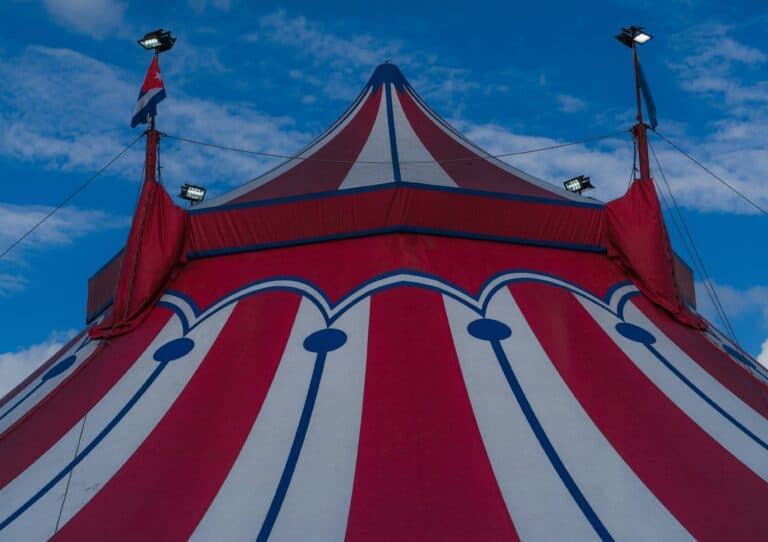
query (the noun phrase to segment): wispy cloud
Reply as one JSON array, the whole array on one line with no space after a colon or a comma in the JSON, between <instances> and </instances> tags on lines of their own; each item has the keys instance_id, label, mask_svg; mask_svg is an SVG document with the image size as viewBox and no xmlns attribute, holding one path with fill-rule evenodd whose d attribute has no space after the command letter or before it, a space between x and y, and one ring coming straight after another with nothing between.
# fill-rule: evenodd
<instances>
[{"instance_id":1,"label":"wispy cloud","mask_svg":"<svg viewBox=\"0 0 768 542\"><path fill-rule=\"evenodd\" d=\"M768 330L768 285L756 285L745 288L737 288L729 285L715 283L714 287L729 319L734 318L749 318L753 329ZM714 305L702 283L697 282L695 286L698 310L706 317L721 326L721 324Z\"/></svg>"},{"instance_id":2,"label":"wispy cloud","mask_svg":"<svg viewBox=\"0 0 768 542\"><path fill-rule=\"evenodd\" d=\"M0 133L0 154L19 160L42 163L56 170L93 172L121 150L126 141L137 133L127 129L140 77L73 50L31 46L16 57L0 60L0 77L8 83L0 94L0 121L7 128ZM309 135L298 129L293 118L267 115L244 103L215 101L188 97L170 87L168 100L160 107L159 118L166 133L281 154L291 154L309 139ZM238 154L229 154L166 140L162 143L164 176L173 192L184 182L202 182L212 189L211 195L255 176L275 161ZM116 173L131 181L137 180L142 161L138 147L133 155L125 158L115 166ZM83 89L88 89L89 100L82 100Z\"/></svg>"},{"instance_id":3,"label":"wispy cloud","mask_svg":"<svg viewBox=\"0 0 768 542\"><path fill-rule=\"evenodd\" d=\"M0 353L0 397L2 397L22 381L38 367L52 356L68 341L76 335L77 331L73 329L64 331L54 331L42 342L25 347L21 347L11 352Z\"/></svg>"},{"instance_id":4,"label":"wispy cloud","mask_svg":"<svg viewBox=\"0 0 768 542\"><path fill-rule=\"evenodd\" d=\"M53 20L59 24L77 33L88 35L97 39L102 39L114 30L124 25L124 14L127 6L125 3L114 0L44 0L45 7Z\"/></svg>"},{"instance_id":5,"label":"wispy cloud","mask_svg":"<svg viewBox=\"0 0 768 542\"><path fill-rule=\"evenodd\" d=\"M559 110L566 113L573 113L582 111L587 107L584 101L574 96L566 94L558 94L556 98Z\"/></svg>"},{"instance_id":6,"label":"wispy cloud","mask_svg":"<svg viewBox=\"0 0 768 542\"><path fill-rule=\"evenodd\" d=\"M761 351L757 357L757 361L763 365L764 367L768 368L768 338L762 344Z\"/></svg>"},{"instance_id":7,"label":"wispy cloud","mask_svg":"<svg viewBox=\"0 0 768 542\"><path fill-rule=\"evenodd\" d=\"M187 5L197 14L201 14L205 12L210 8L222 11L230 11L233 2L230 0L188 0Z\"/></svg>"}]
</instances>

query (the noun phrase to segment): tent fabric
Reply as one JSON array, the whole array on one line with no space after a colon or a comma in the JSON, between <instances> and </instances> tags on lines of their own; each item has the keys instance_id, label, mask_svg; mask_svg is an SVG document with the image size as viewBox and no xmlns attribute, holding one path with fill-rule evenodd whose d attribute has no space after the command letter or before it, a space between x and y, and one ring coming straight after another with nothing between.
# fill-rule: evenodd
<instances>
[{"instance_id":1,"label":"tent fabric","mask_svg":"<svg viewBox=\"0 0 768 542\"><path fill-rule=\"evenodd\" d=\"M536 178L492 157L465 138L429 108L410 85L397 67L391 64L384 64L378 67L363 90L347 111L323 134L291 159L271 171L232 191L198 206L202 208L270 199L398 182L404 182L469 189L562 200L594 202Z\"/></svg>"},{"instance_id":2,"label":"tent fabric","mask_svg":"<svg viewBox=\"0 0 768 542\"><path fill-rule=\"evenodd\" d=\"M142 188L126 246L120 259L120 269L112 309L104 321L89 331L92 338L104 338L131 331L145 317L153 302L176 265L183 263L186 259L184 248L187 238L188 214L175 205L163 187L157 181L147 181ZM108 273L113 269L108 265Z\"/></svg>"},{"instance_id":3,"label":"tent fabric","mask_svg":"<svg viewBox=\"0 0 768 542\"><path fill-rule=\"evenodd\" d=\"M2 535L34 541L55 535L55 540L192 539L442 540L491 539L627 539L762 539L768 532L762 505L766 496L767 375L718 336L683 326L647 301L604 254L415 234L392 234L201 259L190 262L171 283L158 304L134 331L105 343L86 338L71 349L77 359L46 382L34 401L8 402L1 411Z\"/></svg>"},{"instance_id":4,"label":"tent fabric","mask_svg":"<svg viewBox=\"0 0 768 542\"><path fill-rule=\"evenodd\" d=\"M291 160L260 180L188 212L175 207L160 184L146 183L121 263L115 305L0 402L0 540L404 540L768 540L768 372L712 326L687 325L680 307L680 286L650 179L637 182L624 198L606 205L560 191L489 158L473 162L480 152L429 110L393 65L380 66L350 110L300 156L356 155L355 160ZM112 263L94 279L94 298L107 295ZM427 153L441 162L416 160Z\"/></svg>"}]
</instances>

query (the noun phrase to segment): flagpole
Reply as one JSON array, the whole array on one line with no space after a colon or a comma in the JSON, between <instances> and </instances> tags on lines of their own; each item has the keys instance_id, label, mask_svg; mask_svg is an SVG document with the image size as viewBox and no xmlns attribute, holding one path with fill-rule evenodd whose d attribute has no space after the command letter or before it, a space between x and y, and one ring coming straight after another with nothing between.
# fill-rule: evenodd
<instances>
[{"instance_id":1,"label":"flagpole","mask_svg":"<svg viewBox=\"0 0 768 542\"><path fill-rule=\"evenodd\" d=\"M640 65L636 42L632 41L631 46L633 54L637 111L637 123L633 128L633 133L637 142L640 173L640 180L651 180L649 157L647 139L647 128L643 120L641 100Z\"/></svg>"},{"instance_id":2,"label":"flagpole","mask_svg":"<svg viewBox=\"0 0 768 542\"><path fill-rule=\"evenodd\" d=\"M150 126L146 133L147 137L145 159L145 183L156 182L157 156L159 141L159 133L155 128L155 115L150 116ZM154 54L156 59L160 54L156 48Z\"/></svg>"}]
</instances>

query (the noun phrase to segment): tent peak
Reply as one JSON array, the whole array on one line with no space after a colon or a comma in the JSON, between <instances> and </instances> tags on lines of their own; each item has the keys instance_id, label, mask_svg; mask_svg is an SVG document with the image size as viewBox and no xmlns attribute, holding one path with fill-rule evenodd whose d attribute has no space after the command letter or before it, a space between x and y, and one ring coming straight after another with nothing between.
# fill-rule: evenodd
<instances>
[{"instance_id":1,"label":"tent peak","mask_svg":"<svg viewBox=\"0 0 768 542\"><path fill-rule=\"evenodd\" d=\"M396 65L387 61L384 63L379 65L374 71L366 87L371 87L374 93L384 84L388 83L392 84L401 92L405 86L410 86L404 75Z\"/></svg>"}]
</instances>

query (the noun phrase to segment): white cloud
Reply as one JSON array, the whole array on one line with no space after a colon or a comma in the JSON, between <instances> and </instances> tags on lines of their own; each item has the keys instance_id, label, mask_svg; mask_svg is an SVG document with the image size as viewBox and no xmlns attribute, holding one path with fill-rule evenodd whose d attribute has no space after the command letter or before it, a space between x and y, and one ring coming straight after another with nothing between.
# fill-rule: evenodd
<instances>
[{"instance_id":1,"label":"white cloud","mask_svg":"<svg viewBox=\"0 0 768 542\"><path fill-rule=\"evenodd\" d=\"M188 0L188 5L195 13L200 14L208 10L209 7L215 9L222 11L229 11L232 6L232 2L229 0Z\"/></svg>"},{"instance_id":2,"label":"white cloud","mask_svg":"<svg viewBox=\"0 0 768 542\"><path fill-rule=\"evenodd\" d=\"M26 288L27 282L22 276L9 273L0 273L0 298L7 297L22 291Z\"/></svg>"},{"instance_id":3,"label":"white cloud","mask_svg":"<svg viewBox=\"0 0 768 542\"><path fill-rule=\"evenodd\" d=\"M768 286L762 285L757 285L742 289L728 285L714 283L714 289L729 318L735 318L748 316L752 317L753 326L761 328L768 328ZM712 321L720 324L715 307L702 283L698 281L695 286L698 311Z\"/></svg>"},{"instance_id":4,"label":"white cloud","mask_svg":"<svg viewBox=\"0 0 768 542\"><path fill-rule=\"evenodd\" d=\"M761 351L756 358L758 362L766 368L768 368L768 338L762 344Z\"/></svg>"},{"instance_id":5,"label":"white cloud","mask_svg":"<svg viewBox=\"0 0 768 542\"><path fill-rule=\"evenodd\" d=\"M38 367L52 356L68 341L77 334L77 330L69 330L65 331L56 331L52 333L42 342L26 347L21 347L11 352L0 353L0 397L2 397L22 381Z\"/></svg>"},{"instance_id":6,"label":"white cloud","mask_svg":"<svg viewBox=\"0 0 768 542\"><path fill-rule=\"evenodd\" d=\"M16 57L0 60L0 77L7 82L0 92L0 122L6 128L0 132L0 154L19 160L42 163L53 169L93 172L123 148L127 140L139 132L127 129L139 83L143 74L132 74L72 50L31 46ZM309 139L309 135L296 129L294 119L263 114L247 103L230 103L187 97L170 87L168 100L159 106L158 121L165 132L190 138L225 143L232 146L290 155ZM211 196L232 184L239 184L261 172L275 160L202 148L189 144L164 139L161 145L165 178L172 193L184 182L202 182L212 189ZM139 145L109 170L131 181L137 180L143 161ZM88 100L83 100L83 89L88 89ZM173 79L166 74L166 85Z\"/></svg>"},{"instance_id":7,"label":"white cloud","mask_svg":"<svg viewBox=\"0 0 768 542\"><path fill-rule=\"evenodd\" d=\"M114 30L122 27L126 4L115 0L44 0L45 6L53 20L65 27L78 33L85 34L97 39L101 39Z\"/></svg>"},{"instance_id":8,"label":"white cloud","mask_svg":"<svg viewBox=\"0 0 768 542\"><path fill-rule=\"evenodd\" d=\"M567 113L573 113L581 111L585 109L586 105L584 101L576 97L566 94L560 94L555 97L560 111Z\"/></svg>"}]
</instances>

